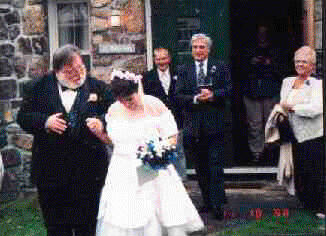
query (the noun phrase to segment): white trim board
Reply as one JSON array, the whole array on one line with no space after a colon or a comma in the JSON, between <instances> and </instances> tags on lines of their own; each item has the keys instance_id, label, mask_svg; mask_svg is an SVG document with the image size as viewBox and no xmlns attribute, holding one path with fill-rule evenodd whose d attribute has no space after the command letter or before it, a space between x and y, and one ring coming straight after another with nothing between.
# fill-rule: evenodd
<instances>
[{"instance_id":1,"label":"white trim board","mask_svg":"<svg viewBox=\"0 0 326 236\"><path fill-rule=\"evenodd\" d=\"M232 168L224 168L224 174L274 174L278 173L278 168L276 167L234 167ZM187 174L191 175L195 174L195 169L187 169Z\"/></svg>"}]
</instances>

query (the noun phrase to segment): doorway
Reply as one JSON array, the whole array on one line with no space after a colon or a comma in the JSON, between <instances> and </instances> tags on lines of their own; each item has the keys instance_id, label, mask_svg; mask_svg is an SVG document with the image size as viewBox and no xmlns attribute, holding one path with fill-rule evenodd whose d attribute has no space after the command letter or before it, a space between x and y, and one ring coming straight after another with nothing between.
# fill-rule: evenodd
<instances>
[{"instance_id":1,"label":"doorway","mask_svg":"<svg viewBox=\"0 0 326 236\"><path fill-rule=\"evenodd\" d=\"M173 65L177 65L187 63L191 58L191 54L189 42L192 34L201 32L207 34L213 39L213 47L211 51L211 56L224 61L230 64L232 69L233 94L227 109L225 135L226 139L225 156L225 167L247 166L252 158L248 147L247 134L247 124L241 89L243 79L241 71L241 51L250 44L255 34L255 27L260 20L267 20L273 27L273 39L278 46L282 48L288 69L287 75L292 75L293 71L291 66L293 53L303 43L302 30L302 2L291 0L177 0L150 0L151 9L152 15L151 19L153 48L161 46L169 49L173 58ZM269 162L264 163L265 166L275 166L277 163L278 155L273 152L273 156L269 158ZM187 163L189 169L192 165L191 163Z\"/></svg>"},{"instance_id":2,"label":"doorway","mask_svg":"<svg viewBox=\"0 0 326 236\"><path fill-rule=\"evenodd\" d=\"M303 10L302 1L284 0L230 0L230 14L231 50L232 77L233 81L233 95L232 104L233 126L234 159L237 166L247 166L253 158L248 146L248 126L245 108L243 101L243 93L242 89L246 79L242 70L243 66L242 54L245 48L253 44L256 40L256 28L259 23L264 23L270 25L272 43L277 47L281 49L284 60L286 70L284 74L287 76L294 74L292 59L295 50L301 46L303 42L302 23L302 14ZM276 166L278 159L278 147L265 150L262 162L257 163L257 165L268 166Z\"/></svg>"}]
</instances>

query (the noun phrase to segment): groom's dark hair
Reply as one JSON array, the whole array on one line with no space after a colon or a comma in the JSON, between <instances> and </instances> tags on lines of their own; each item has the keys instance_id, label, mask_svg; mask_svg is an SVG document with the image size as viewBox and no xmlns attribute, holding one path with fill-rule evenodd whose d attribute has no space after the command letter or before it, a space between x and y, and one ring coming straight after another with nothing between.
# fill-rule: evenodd
<instances>
[{"instance_id":1,"label":"groom's dark hair","mask_svg":"<svg viewBox=\"0 0 326 236\"><path fill-rule=\"evenodd\" d=\"M122 79L116 76L116 77L113 78L110 84L111 86L111 90L115 98L122 97L122 98L127 97L138 91L138 84L132 80Z\"/></svg>"}]
</instances>

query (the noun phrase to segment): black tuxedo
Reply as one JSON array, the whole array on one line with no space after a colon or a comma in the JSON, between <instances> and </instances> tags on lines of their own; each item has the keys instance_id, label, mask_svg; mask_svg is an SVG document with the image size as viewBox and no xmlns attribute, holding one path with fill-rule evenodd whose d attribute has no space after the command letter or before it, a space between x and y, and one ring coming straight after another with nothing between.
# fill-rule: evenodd
<instances>
[{"instance_id":1,"label":"black tuxedo","mask_svg":"<svg viewBox=\"0 0 326 236\"><path fill-rule=\"evenodd\" d=\"M213 101L204 103L194 103L194 97L200 91L197 87L197 78L195 62L180 67L178 73L178 79L176 85L176 99L184 111L184 146L186 151L192 158L194 162L200 186L205 204L209 207L217 208L222 206L225 198L223 174L224 156L224 125L225 101L231 92L231 83L229 67L219 61L209 58L207 64L207 73L206 77L211 79L214 97Z\"/></svg>"},{"instance_id":2,"label":"black tuxedo","mask_svg":"<svg viewBox=\"0 0 326 236\"><path fill-rule=\"evenodd\" d=\"M63 113L67 119L68 115L62 104L58 88L56 75L52 73L38 80L29 83L25 86L23 103L18 113L17 121L24 130L34 135L34 140L32 150L32 180L36 185L39 192L41 208L47 225L60 222L60 224L92 224L96 222L99 195L105 179L108 165L108 157L105 145L90 132L85 121L88 117L99 117L103 120L109 106L113 101L113 97L104 82L88 77L79 90L72 108L69 114L74 114L74 118L70 123L70 127L61 135L45 130L45 124L49 116L56 113ZM49 209L54 211L47 213Z\"/></svg>"},{"instance_id":3,"label":"black tuxedo","mask_svg":"<svg viewBox=\"0 0 326 236\"><path fill-rule=\"evenodd\" d=\"M182 119L180 110L175 103L174 97L175 93L175 86L177 79L177 77L171 69L169 70L171 80L170 83L168 94L166 94L159 78L159 74L156 68L144 73L142 81L143 83L144 93L147 94L154 96L158 98L170 109L176 120L179 129L180 128L182 127Z\"/></svg>"}]
</instances>

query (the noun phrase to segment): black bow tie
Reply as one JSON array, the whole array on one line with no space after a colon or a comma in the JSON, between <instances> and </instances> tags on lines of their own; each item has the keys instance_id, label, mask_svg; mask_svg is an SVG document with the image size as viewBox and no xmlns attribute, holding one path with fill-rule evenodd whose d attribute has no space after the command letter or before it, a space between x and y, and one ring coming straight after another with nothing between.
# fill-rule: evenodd
<instances>
[{"instance_id":1,"label":"black bow tie","mask_svg":"<svg viewBox=\"0 0 326 236\"><path fill-rule=\"evenodd\" d=\"M69 90L74 91L78 91L78 88L75 88L75 89L64 86L61 85L62 90L63 92Z\"/></svg>"}]
</instances>

